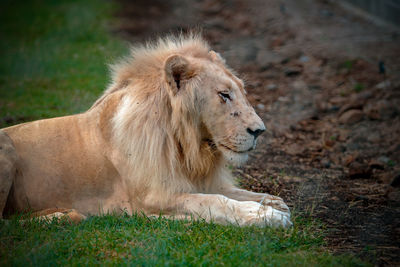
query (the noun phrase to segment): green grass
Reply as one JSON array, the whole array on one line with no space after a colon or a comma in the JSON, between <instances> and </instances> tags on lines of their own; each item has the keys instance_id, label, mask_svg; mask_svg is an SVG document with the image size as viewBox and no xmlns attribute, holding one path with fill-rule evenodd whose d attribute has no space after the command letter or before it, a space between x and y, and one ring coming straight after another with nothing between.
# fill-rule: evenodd
<instances>
[{"instance_id":1,"label":"green grass","mask_svg":"<svg viewBox=\"0 0 400 267\"><path fill-rule=\"evenodd\" d=\"M105 88L109 79L107 64L126 51L126 46L119 40L110 36L108 27L111 16L116 7L109 2L89 0L81 1L72 0L36 1L9 1L2 1L0 12L0 127L18 123L22 121L66 115L85 111L101 93Z\"/></svg>"},{"instance_id":2,"label":"green grass","mask_svg":"<svg viewBox=\"0 0 400 267\"><path fill-rule=\"evenodd\" d=\"M333 256L322 249L323 241L323 232L320 226L311 220L297 219L294 227L288 230L253 227L222 226L201 221L177 221L160 218L150 218L142 216L109 216L91 217L79 225L74 225L61 221L43 222L37 220L21 222L15 220L7 222L0 222L0 265L31 266L99 264L110 264L161 266L167 265L182 266L213 266L218 265L237 266L365 266L361 261L349 256Z\"/></svg>"},{"instance_id":3,"label":"green grass","mask_svg":"<svg viewBox=\"0 0 400 267\"><path fill-rule=\"evenodd\" d=\"M64 221L42 222L35 220L22 222L15 219L0 222L0 266L8 265L21 266L78 265L95 264L158 265L207 266L216 265L239 266L286 266L290 265L309 266L355 266L364 264L356 258L349 256L334 256L326 251L323 240L324 230L320 224L297 217L293 228L288 230L250 227L223 226L196 221L176 221L138 216L94 216L78 225L70 225ZM0 12L0 128L24 121L70 114L85 111L106 87L108 80L107 64L126 52L126 44L109 33L110 18L116 7L112 2L88 0L31 0L27 1L2 1Z\"/></svg>"}]
</instances>

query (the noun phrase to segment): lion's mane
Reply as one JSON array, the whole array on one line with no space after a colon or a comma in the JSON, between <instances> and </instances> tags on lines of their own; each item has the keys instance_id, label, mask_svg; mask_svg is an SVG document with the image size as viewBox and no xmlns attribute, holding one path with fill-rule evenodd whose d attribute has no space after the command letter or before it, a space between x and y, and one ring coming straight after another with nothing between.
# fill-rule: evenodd
<instances>
[{"instance_id":1,"label":"lion's mane","mask_svg":"<svg viewBox=\"0 0 400 267\"><path fill-rule=\"evenodd\" d=\"M167 89L164 75L164 63L167 58L175 53L190 58L199 58L210 59L208 44L198 35L192 34L187 36L169 37L138 47L133 47L129 56L112 66L112 83L102 96L93 106L99 105L114 93L121 93L120 101L116 113L112 119L112 141L128 160L129 164L129 178L130 188L135 188L137 196L150 193L158 194L157 199L168 199L173 194L183 192L212 192L214 188L226 182L216 177L229 177L221 172L226 172L222 155L202 138L206 130L201 120L201 110L199 104L201 90L195 90L201 83L201 69L195 69L192 74L192 78L185 84L185 88L179 97L172 97Z\"/></svg>"}]
</instances>

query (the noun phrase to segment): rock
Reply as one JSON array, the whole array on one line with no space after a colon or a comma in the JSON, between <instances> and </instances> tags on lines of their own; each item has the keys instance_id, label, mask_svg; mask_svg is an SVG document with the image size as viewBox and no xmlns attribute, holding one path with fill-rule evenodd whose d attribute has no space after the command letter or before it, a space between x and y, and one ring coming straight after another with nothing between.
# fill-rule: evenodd
<instances>
[{"instance_id":1,"label":"rock","mask_svg":"<svg viewBox=\"0 0 400 267\"><path fill-rule=\"evenodd\" d=\"M367 166L369 165L357 162L354 162L349 165L349 170L348 175L349 173L349 178L353 179L360 178L370 178L371 174L371 169Z\"/></svg>"},{"instance_id":2,"label":"rock","mask_svg":"<svg viewBox=\"0 0 400 267\"><path fill-rule=\"evenodd\" d=\"M267 86L267 90L271 91L275 91L277 89L277 85L275 84L270 84Z\"/></svg>"},{"instance_id":3,"label":"rock","mask_svg":"<svg viewBox=\"0 0 400 267\"><path fill-rule=\"evenodd\" d=\"M364 113L360 110L354 109L344 112L339 118L339 122L342 124L353 124L358 122L363 119Z\"/></svg>"}]
</instances>

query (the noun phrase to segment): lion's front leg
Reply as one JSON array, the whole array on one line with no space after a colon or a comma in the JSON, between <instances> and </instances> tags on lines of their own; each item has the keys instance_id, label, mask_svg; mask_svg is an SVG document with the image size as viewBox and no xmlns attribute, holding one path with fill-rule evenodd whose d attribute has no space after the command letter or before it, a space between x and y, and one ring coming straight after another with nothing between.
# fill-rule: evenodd
<instances>
[{"instance_id":1,"label":"lion's front leg","mask_svg":"<svg viewBox=\"0 0 400 267\"><path fill-rule=\"evenodd\" d=\"M257 193L237 188L232 186L227 188L223 189L221 193L222 194L230 198L240 201L254 201L266 206L270 206L276 209L286 212L290 213L290 209L289 208L283 200L283 199L277 196L272 195L264 193Z\"/></svg>"},{"instance_id":2,"label":"lion's front leg","mask_svg":"<svg viewBox=\"0 0 400 267\"><path fill-rule=\"evenodd\" d=\"M212 221L223 224L229 223L236 224L240 226L249 225L284 227L288 227L292 224L290 220L290 213L276 209L271 206L266 206L254 201L238 201L222 195L214 194L182 194L177 197L175 202L177 214L179 216L183 214L205 219L207 221Z\"/></svg>"}]
</instances>

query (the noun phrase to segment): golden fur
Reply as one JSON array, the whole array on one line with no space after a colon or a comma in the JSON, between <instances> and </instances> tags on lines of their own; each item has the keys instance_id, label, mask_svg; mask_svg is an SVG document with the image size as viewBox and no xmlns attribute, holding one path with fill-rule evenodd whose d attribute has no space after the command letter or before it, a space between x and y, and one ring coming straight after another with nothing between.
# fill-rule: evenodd
<instances>
[{"instance_id":1,"label":"golden fur","mask_svg":"<svg viewBox=\"0 0 400 267\"><path fill-rule=\"evenodd\" d=\"M213 175L224 167L220 153L211 149L208 144L204 142L200 128L199 105L196 101L196 93L194 89L201 81L193 69L193 76L186 85L184 96L176 99L169 97L166 82L161 78L163 64L168 57L175 54L180 54L188 57L203 58L210 61L209 49L206 43L198 37L191 36L187 38L175 39L171 37L160 40L155 44L132 49L131 57L113 66L113 84L105 93L103 97L123 88L130 88L129 95L123 96L121 107L113 119L113 138L115 142L129 157L131 170L135 177L142 177L135 180L135 188L148 188L152 191L173 193L182 192L194 192L199 189L205 191L211 187Z\"/></svg>"},{"instance_id":2,"label":"golden fur","mask_svg":"<svg viewBox=\"0 0 400 267\"><path fill-rule=\"evenodd\" d=\"M146 45L133 48L130 56L112 66L112 84L87 112L73 116L39 121L7 128L3 131L10 136L19 158L17 169L5 208L6 213L31 209L35 211L54 208L74 209L83 214L95 214L123 209L130 213L141 210L148 214L163 212L167 214L195 214L222 222L222 214L232 223L239 215L244 224L254 223L253 210L261 208L254 201L270 200L269 209L265 208L264 221L271 217L280 225L289 226L288 209L281 199L265 194L258 194L235 188L232 184L230 175L226 168L227 161L238 165L246 161L248 151L254 148L257 135L264 130L264 125L246 99L243 82L235 76L218 54L210 50L208 44L198 35L193 34L186 36L168 37ZM203 204L215 212L215 216L205 215ZM278 212L282 218L275 218L274 212ZM217 203L210 199L218 199Z\"/></svg>"}]
</instances>

